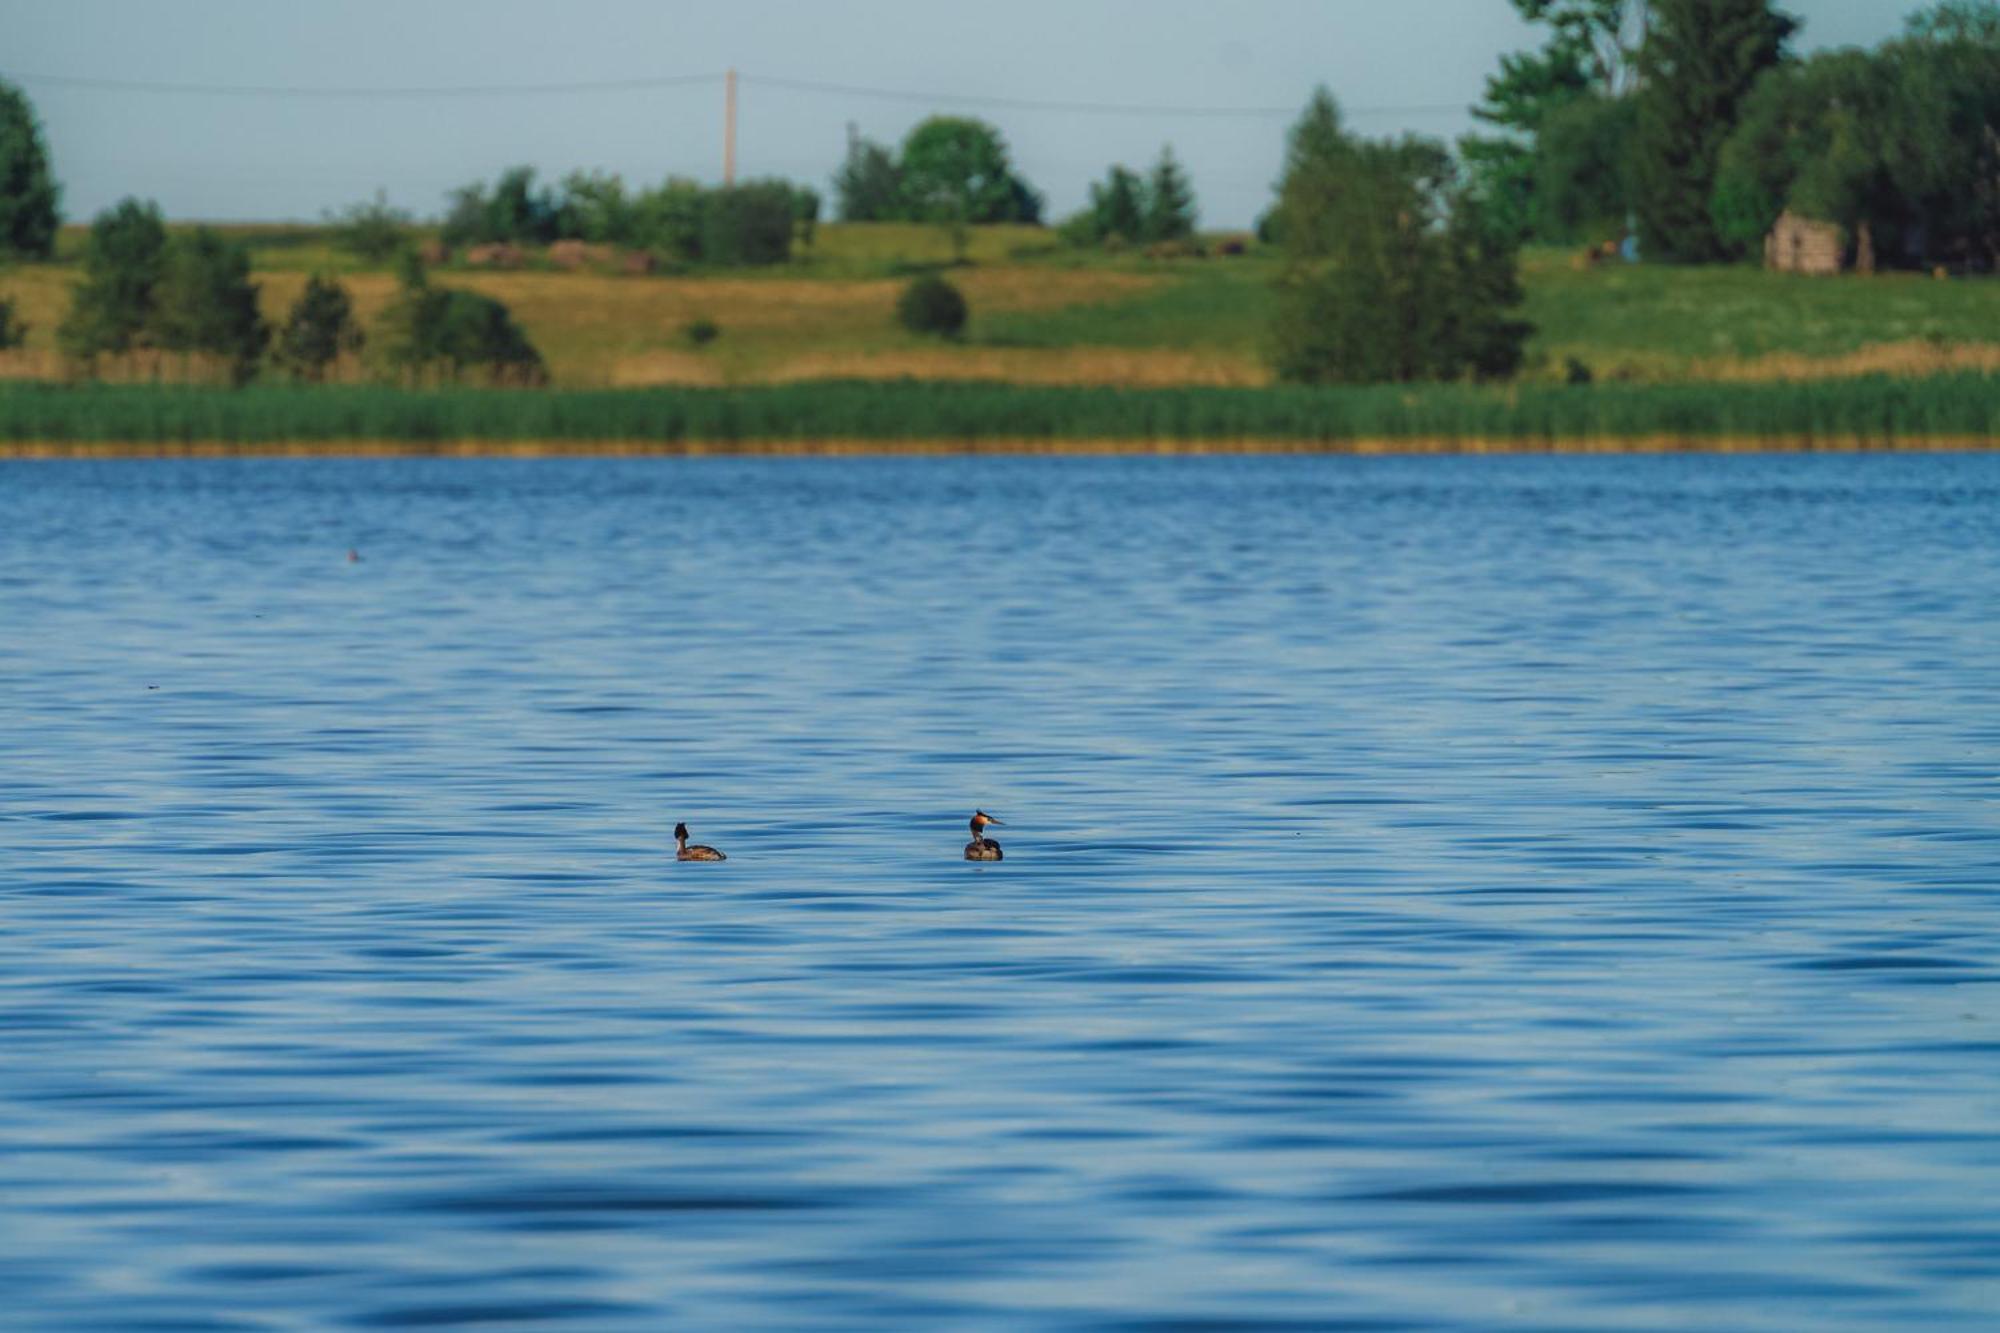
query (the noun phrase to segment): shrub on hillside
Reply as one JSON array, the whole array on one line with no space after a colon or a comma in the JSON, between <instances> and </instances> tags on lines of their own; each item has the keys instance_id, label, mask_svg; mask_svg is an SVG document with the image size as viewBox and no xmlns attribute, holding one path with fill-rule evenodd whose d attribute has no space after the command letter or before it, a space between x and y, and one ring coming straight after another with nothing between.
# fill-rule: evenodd
<instances>
[{"instance_id":1,"label":"shrub on hillside","mask_svg":"<svg viewBox=\"0 0 2000 1333\"><path fill-rule=\"evenodd\" d=\"M475 292L431 287L420 260L406 255L399 294L381 316L369 344L376 367L391 378L413 381L435 376L459 382L469 374L495 384L533 385L546 382L546 371L541 358L502 302Z\"/></svg>"},{"instance_id":2,"label":"shrub on hillside","mask_svg":"<svg viewBox=\"0 0 2000 1333\"><path fill-rule=\"evenodd\" d=\"M702 263L722 265L757 265L782 263L789 260L797 209L792 187L779 180L758 181L708 192L702 211L699 258Z\"/></svg>"},{"instance_id":3,"label":"shrub on hillside","mask_svg":"<svg viewBox=\"0 0 2000 1333\"><path fill-rule=\"evenodd\" d=\"M443 225L443 240L451 246L488 243L544 244L558 238L559 200L549 189L535 189L535 170L524 165L504 171L490 191L479 181L455 191Z\"/></svg>"},{"instance_id":4,"label":"shrub on hillside","mask_svg":"<svg viewBox=\"0 0 2000 1333\"><path fill-rule=\"evenodd\" d=\"M961 333L967 320L968 308L964 297L953 284L934 274L920 277L908 284L898 299L896 310L899 322L912 333L952 338Z\"/></svg>"},{"instance_id":5,"label":"shrub on hillside","mask_svg":"<svg viewBox=\"0 0 2000 1333\"><path fill-rule=\"evenodd\" d=\"M410 238L413 219L409 212L390 206L384 191L378 190L372 200L357 203L336 214L329 215L335 245L370 263L385 263L406 245Z\"/></svg>"}]
</instances>

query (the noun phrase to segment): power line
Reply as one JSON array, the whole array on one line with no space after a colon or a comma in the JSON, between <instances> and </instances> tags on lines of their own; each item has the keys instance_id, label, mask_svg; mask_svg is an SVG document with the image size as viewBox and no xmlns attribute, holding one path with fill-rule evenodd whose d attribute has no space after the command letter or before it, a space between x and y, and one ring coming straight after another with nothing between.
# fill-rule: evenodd
<instances>
[{"instance_id":1,"label":"power line","mask_svg":"<svg viewBox=\"0 0 2000 1333\"><path fill-rule=\"evenodd\" d=\"M747 84L806 92L915 102L1082 114L1137 115L1230 118L1294 117L1300 111L1298 106L1265 107L1079 102L895 90L746 74L740 77ZM1346 114L1424 114L1465 111L1464 103L1390 107L1342 108Z\"/></svg>"},{"instance_id":2,"label":"power line","mask_svg":"<svg viewBox=\"0 0 2000 1333\"><path fill-rule=\"evenodd\" d=\"M719 73L582 82L503 85L474 85L443 87L314 87L263 85L203 85L32 74L9 74L17 82L108 91L124 91L184 95L240 97L363 98L434 98L561 94L638 90L718 84L726 77Z\"/></svg>"},{"instance_id":3,"label":"power line","mask_svg":"<svg viewBox=\"0 0 2000 1333\"><path fill-rule=\"evenodd\" d=\"M8 75L17 82L93 90L193 96L330 99L411 99L556 95L647 90L723 84L728 75L717 73L533 84L381 87L193 84L22 73ZM797 92L917 103L1084 115L1141 116L1226 119L1264 119L1296 116L1298 106L1229 106L1071 101L913 91L746 74L738 76L743 84ZM1467 110L1463 103L1342 108L1346 114L1361 116L1458 114Z\"/></svg>"}]
</instances>

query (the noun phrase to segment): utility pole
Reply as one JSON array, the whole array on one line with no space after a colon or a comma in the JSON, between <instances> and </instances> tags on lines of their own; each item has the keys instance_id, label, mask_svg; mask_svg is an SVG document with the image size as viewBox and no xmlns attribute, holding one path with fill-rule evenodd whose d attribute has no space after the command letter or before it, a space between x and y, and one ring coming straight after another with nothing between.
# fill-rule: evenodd
<instances>
[{"instance_id":1,"label":"utility pole","mask_svg":"<svg viewBox=\"0 0 2000 1333\"><path fill-rule=\"evenodd\" d=\"M724 187L733 186L736 171L737 111L737 72L733 67L727 70L726 81L725 134L724 155Z\"/></svg>"}]
</instances>

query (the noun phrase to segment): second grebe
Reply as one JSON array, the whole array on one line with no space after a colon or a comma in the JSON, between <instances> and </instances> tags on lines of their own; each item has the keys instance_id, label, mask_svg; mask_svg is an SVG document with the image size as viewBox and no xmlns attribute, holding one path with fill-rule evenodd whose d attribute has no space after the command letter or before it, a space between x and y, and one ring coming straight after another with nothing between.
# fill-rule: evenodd
<instances>
[{"instance_id":1,"label":"second grebe","mask_svg":"<svg viewBox=\"0 0 2000 1333\"><path fill-rule=\"evenodd\" d=\"M1002 849L998 842L983 835L984 828L989 825L1004 825L1002 821L997 820L981 811L976 811L970 822L972 840L965 846L964 859L971 861L999 861L1003 859Z\"/></svg>"},{"instance_id":2,"label":"second grebe","mask_svg":"<svg viewBox=\"0 0 2000 1333\"><path fill-rule=\"evenodd\" d=\"M680 861L720 861L727 860L725 854L713 847L688 842L689 833L685 823L677 823L674 833L678 847L676 859Z\"/></svg>"}]
</instances>

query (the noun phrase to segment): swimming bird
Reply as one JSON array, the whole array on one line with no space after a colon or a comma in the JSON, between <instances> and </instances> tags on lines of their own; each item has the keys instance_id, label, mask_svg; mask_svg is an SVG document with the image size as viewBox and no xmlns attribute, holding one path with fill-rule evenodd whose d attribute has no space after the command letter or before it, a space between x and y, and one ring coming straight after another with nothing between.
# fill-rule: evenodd
<instances>
[{"instance_id":1,"label":"swimming bird","mask_svg":"<svg viewBox=\"0 0 2000 1333\"><path fill-rule=\"evenodd\" d=\"M972 839L965 847L964 858L969 861L999 861L1004 858L999 842L983 836L983 829L988 825L1005 825L998 820L977 810L970 820Z\"/></svg>"},{"instance_id":2,"label":"swimming bird","mask_svg":"<svg viewBox=\"0 0 2000 1333\"><path fill-rule=\"evenodd\" d=\"M674 833L678 847L676 859L680 861L720 861L727 860L725 854L713 847L699 844L688 844L689 833L685 823L677 823Z\"/></svg>"}]
</instances>

